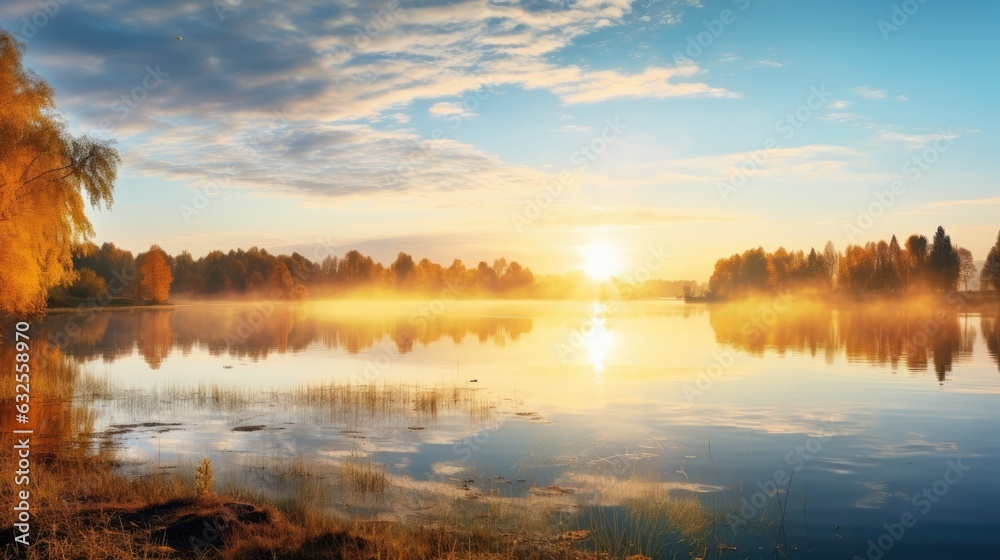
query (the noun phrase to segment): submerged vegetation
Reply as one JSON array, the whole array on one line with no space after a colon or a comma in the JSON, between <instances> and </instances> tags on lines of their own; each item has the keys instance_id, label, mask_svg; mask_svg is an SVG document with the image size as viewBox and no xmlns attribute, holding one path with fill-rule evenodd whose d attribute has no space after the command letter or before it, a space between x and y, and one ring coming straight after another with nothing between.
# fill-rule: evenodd
<instances>
[{"instance_id":1,"label":"submerged vegetation","mask_svg":"<svg viewBox=\"0 0 1000 560\"><path fill-rule=\"evenodd\" d=\"M344 461L341 470L341 477L347 487L354 492L362 494L369 494L377 498L381 498L386 490L388 483L384 467L379 465L360 461L356 459Z\"/></svg>"},{"instance_id":2,"label":"submerged vegetation","mask_svg":"<svg viewBox=\"0 0 1000 560\"><path fill-rule=\"evenodd\" d=\"M352 425L362 421L368 422L405 424L414 419L433 418L443 412L462 412L475 419L484 420L490 417L497 405L482 397L475 389L464 387L430 387L399 383L331 384L306 383L289 389L275 390L261 390L214 383L200 383L190 386L171 384L139 390L99 378L84 375L81 379L77 396L87 402L114 401L131 419L144 419L162 412L193 407L210 411L221 411L231 414L266 407L291 415L300 415L304 412L316 422ZM256 431L255 426L233 428L237 431Z\"/></svg>"}]
</instances>

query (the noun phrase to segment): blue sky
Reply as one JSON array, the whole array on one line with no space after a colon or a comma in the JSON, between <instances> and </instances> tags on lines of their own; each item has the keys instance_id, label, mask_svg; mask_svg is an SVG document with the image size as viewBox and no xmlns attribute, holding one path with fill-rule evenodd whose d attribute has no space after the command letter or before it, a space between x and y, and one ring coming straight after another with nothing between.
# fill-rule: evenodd
<instances>
[{"instance_id":1,"label":"blue sky","mask_svg":"<svg viewBox=\"0 0 1000 560\"><path fill-rule=\"evenodd\" d=\"M399 250L438 261L513 258L541 273L579 267L581 246L598 243L620 246L628 272L653 248L664 247L673 257L656 276L706 279L716 258L754 246L804 249L920 233L930 236L939 224L982 259L1000 229L996 158L998 47L994 26L1000 9L994 2L856 0L833 3L744 0L497 2L276 2L255 0L50 2L15 0L0 5L0 26L20 34L28 48L25 62L51 82L71 129L117 138L125 160L113 210L92 213L99 238L139 251L156 242L173 253L255 245L309 255L359 248L387 261ZM878 200L894 183L900 194ZM744 183L732 180L742 166Z\"/></svg>"}]
</instances>

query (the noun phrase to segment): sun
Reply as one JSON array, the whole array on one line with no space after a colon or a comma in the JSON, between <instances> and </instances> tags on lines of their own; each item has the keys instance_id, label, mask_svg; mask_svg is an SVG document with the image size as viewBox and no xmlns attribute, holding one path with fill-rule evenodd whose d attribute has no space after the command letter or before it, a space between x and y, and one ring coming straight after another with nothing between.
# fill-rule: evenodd
<instances>
[{"instance_id":1,"label":"sun","mask_svg":"<svg viewBox=\"0 0 1000 560\"><path fill-rule=\"evenodd\" d=\"M605 281L609 279L619 271L621 265L619 249L613 245L603 244L596 244L588 246L583 249L584 263L583 269L590 278L597 281Z\"/></svg>"}]
</instances>

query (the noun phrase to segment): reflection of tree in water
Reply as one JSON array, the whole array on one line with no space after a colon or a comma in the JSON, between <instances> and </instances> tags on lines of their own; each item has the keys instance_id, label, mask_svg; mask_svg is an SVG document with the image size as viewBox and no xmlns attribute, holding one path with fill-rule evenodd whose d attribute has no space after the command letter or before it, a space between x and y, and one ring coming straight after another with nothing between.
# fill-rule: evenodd
<instances>
[{"instance_id":1,"label":"reflection of tree in water","mask_svg":"<svg viewBox=\"0 0 1000 560\"><path fill-rule=\"evenodd\" d=\"M807 353L815 357L821 350L828 363L841 351L852 361L860 361L897 368L902 362L910 371L926 371L931 363L939 380L944 381L955 360L971 356L976 337L976 328L961 320L962 314L946 307L910 306L900 305L883 308L848 307L835 309L826 306L802 304L778 313L772 305L733 304L711 308L710 321L719 343L732 345L758 357L768 349L782 354L788 351Z\"/></svg>"},{"instance_id":2,"label":"reflection of tree in water","mask_svg":"<svg viewBox=\"0 0 1000 560\"><path fill-rule=\"evenodd\" d=\"M60 349L32 332L30 344L30 406L27 423L17 423L15 413L16 385L13 374L6 383L0 384L0 407L9 412L0 416L0 428L6 436L10 436L13 430L31 430L31 454L32 460L49 462L63 452L86 449L89 440L80 435L92 432L95 414L89 407L73 400L79 375L78 366L70 360L66 359ZM6 337L0 345L0 364L15 364L14 336ZM5 440L6 449L11 449Z\"/></svg>"},{"instance_id":3,"label":"reflection of tree in water","mask_svg":"<svg viewBox=\"0 0 1000 560\"><path fill-rule=\"evenodd\" d=\"M167 310L154 310L141 312L138 319L138 345L140 353L151 369L158 369L163 361L169 354L173 346L173 335L171 327L171 312Z\"/></svg>"},{"instance_id":4,"label":"reflection of tree in water","mask_svg":"<svg viewBox=\"0 0 1000 560\"><path fill-rule=\"evenodd\" d=\"M998 371L1000 371L1000 309L989 313L983 313L981 317L981 329L990 355L998 365Z\"/></svg>"},{"instance_id":5,"label":"reflection of tree in water","mask_svg":"<svg viewBox=\"0 0 1000 560\"><path fill-rule=\"evenodd\" d=\"M762 356L768 348L782 354L790 351L809 354L814 357L821 351L828 360L832 361L838 350L833 311L829 309L812 308L808 314L794 309L779 313L769 304L736 304L710 307L709 321L715 333L717 342L735 346L753 355Z\"/></svg>"},{"instance_id":6,"label":"reflection of tree in water","mask_svg":"<svg viewBox=\"0 0 1000 560\"><path fill-rule=\"evenodd\" d=\"M180 307L169 310L107 311L84 315L53 315L46 319L45 326L48 333L75 333L64 346L69 354L79 359L102 359L109 362L131 354L137 346L140 354L152 369L157 369L175 346L186 356L196 347L206 349L210 354L255 359L266 358L270 352L299 351L316 342L330 348L341 348L352 354L360 353L387 339L399 353L409 353L418 344L424 346L447 338L457 344L471 336L483 343L503 345L532 330L533 322L530 318L447 316L338 316L316 313L301 305L279 305L258 308L251 305L236 306Z\"/></svg>"}]
</instances>

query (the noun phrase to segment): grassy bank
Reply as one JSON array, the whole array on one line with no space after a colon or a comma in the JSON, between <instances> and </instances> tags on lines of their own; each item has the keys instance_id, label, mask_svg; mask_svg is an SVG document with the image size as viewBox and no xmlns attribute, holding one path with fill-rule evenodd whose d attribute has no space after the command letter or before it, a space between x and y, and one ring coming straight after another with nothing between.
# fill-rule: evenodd
<instances>
[{"instance_id":1,"label":"grassy bank","mask_svg":"<svg viewBox=\"0 0 1000 560\"><path fill-rule=\"evenodd\" d=\"M692 498L667 498L668 487L650 474L649 480L610 476L603 465L593 467L593 477L568 474L558 485L457 471L444 473L441 478L414 479L391 472L377 457L352 451L325 468L303 458L252 452L214 466L218 473L196 475L196 465L189 462L136 464L119 450L120 435L145 424L112 425L98 431L100 411L114 401L128 419L149 423L170 407L203 409L227 418L238 418L258 406L303 412L320 424L347 427L372 424L399 431L423 431L438 414L454 414L479 422L498 422L497 401L468 386L425 387L402 384L306 384L282 391L259 391L202 383L188 386L165 384L140 393L84 370L41 337L31 345L31 422L15 425L12 413L0 417L4 446L13 446L12 430L31 429L30 547L12 543L18 533L10 524L0 529L0 558L61 559L122 558L247 558L552 559L640 558L638 553L667 558L687 558L688 544L703 542L711 516ZM12 476L0 477L0 500L16 505L21 489ZM0 384L0 404L9 411L17 401L13 383ZM0 470L11 474L18 469L14 453L0 455ZM503 496L496 488L525 484L524 496ZM14 347L0 345L0 363L14 363ZM255 431L266 427L241 423L231 431ZM219 474L221 488L213 488L214 474Z\"/></svg>"},{"instance_id":2,"label":"grassy bank","mask_svg":"<svg viewBox=\"0 0 1000 560\"><path fill-rule=\"evenodd\" d=\"M14 476L0 477L0 500L6 504L18 504L19 492L29 490L30 518L29 547L14 542L19 533L10 523L0 530L0 558L57 559L154 559L177 558L232 559L297 558L301 559L462 558L485 559L528 558L569 559L598 558L576 548L573 542L552 531L497 531L487 527L445 522L423 524L338 516L323 506L336 498L309 487L302 498L272 499L236 484L218 491L205 491L204 476L196 476L195 468L157 469L153 466L125 469L114 448L114 439L95 432L94 395L102 394L100 384L87 383L76 364L63 358L57 348L37 341L33 350L30 424L10 424L13 415L4 415L1 446L12 450L14 429L31 429L30 485L16 485ZM382 413L403 407L412 414L434 414L440 407L480 408L470 395L397 386L374 390L318 386L302 388L289 398L329 408L361 409ZM353 492L381 495L390 483L380 465L363 461L348 461L341 470L342 486ZM275 474L325 488L316 477L298 476L294 470L307 471L303 465L280 462ZM0 402L7 411L15 405L14 383L0 384ZM13 473L19 469L15 453L0 454L0 472ZM0 346L0 363L13 363L12 348ZM221 405L240 407L241 399L231 395L219 399ZM215 403L209 388L203 398Z\"/></svg>"},{"instance_id":3,"label":"grassy bank","mask_svg":"<svg viewBox=\"0 0 1000 560\"><path fill-rule=\"evenodd\" d=\"M291 506L279 507L238 493L198 494L191 477L180 474L152 474L130 477L114 474L115 460L113 453L106 451L93 455L86 452L38 463L34 470L32 496L36 516L32 521L31 545L6 544L3 558L56 559L114 558L119 559L186 558L254 559L275 558L329 559L407 558L417 559L458 558L491 559L520 558L582 559L598 557L576 549L559 535L497 533L439 525L423 526L366 520L347 521L323 513L316 509ZM0 467L9 473L16 469L13 458L5 453ZM4 543L13 543L14 528L3 529ZM4 503L13 503L9 483L4 483Z\"/></svg>"}]
</instances>

